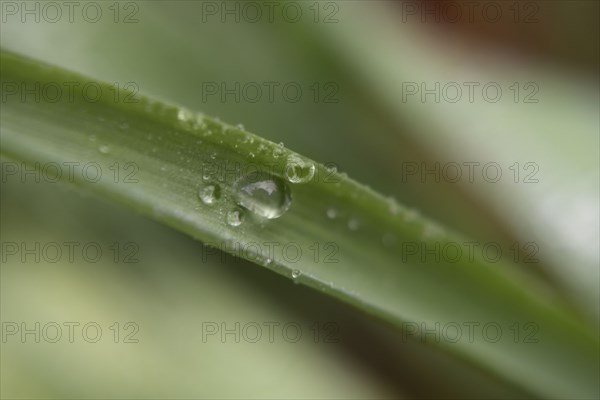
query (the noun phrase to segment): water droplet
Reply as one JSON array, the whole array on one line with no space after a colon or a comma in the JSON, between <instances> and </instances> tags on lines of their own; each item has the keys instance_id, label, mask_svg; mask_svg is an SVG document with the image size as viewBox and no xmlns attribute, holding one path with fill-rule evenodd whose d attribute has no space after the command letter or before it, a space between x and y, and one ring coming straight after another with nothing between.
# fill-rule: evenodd
<instances>
[{"instance_id":1,"label":"water droplet","mask_svg":"<svg viewBox=\"0 0 600 400\"><path fill-rule=\"evenodd\" d=\"M399 206L395 199L391 197L390 197L386 200L388 201L389 209L390 213L393 215L397 215L399 211Z\"/></svg>"},{"instance_id":2,"label":"water droplet","mask_svg":"<svg viewBox=\"0 0 600 400\"><path fill-rule=\"evenodd\" d=\"M348 222L348 228L352 231L356 231L359 229L360 225L359 221L357 219L353 218L351 218Z\"/></svg>"},{"instance_id":3,"label":"water droplet","mask_svg":"<svg viewBox=\"0 0 600 400\"><path fill-rule=\"evenodd\" d=\"M251 158L255 158L255 154L252 152L250 152L249 155Z\"/></svg>"},{"instance_id":4,"label":"water droplet","mask_svg":"<svg viewBox=\"0 0 600 400\"><path fill-rule=\"evenodd\" d=\"M236 128L240 130L244 130L245 129L243 124L240 123L236 125Z\"/></svg>"},{"instance_id":5,"label":"water droplet","mask_svg":"<svg viewBox=\"0 0 600 400\"><path fill-rule=\"evenodd\" d=\"M237 208L236 209L230 210L227 214L226 218L227 222L228 225L236 227L242 224L244 217L243 211L241 209Z\"/></svg>"},{"instance_id":6,"label":"water droplet","mask_svg":"<svg viewBox=\"0 0 600 400\"><path fill-rule=\"evenodd\" d=\"M201 200L206 204L213 204L220 199L220 188L218 185L210 184L200 189L198 194Z\"/></svg>"},{"instance_id":7,"label":"water droplet","mask_svg":"<svg viewBox=\"0 0 600 400\"><path fill-rule=\"evenodd\" d=\"M98 148L99 152L103 154L108 154L110 150L109 146L105 145L103 145Z\"/></svg>"},{"instance_id":8,"label":"water droplet","mask_svg":"<svg viewBox=\"0 0 600 400\"><path fill-rule=\"evenodd\" d=\"M332 207L331 207L327 209L326 213L328 218L330 219L334 219L336 218L338 213L336 209Z\"/></svg>"},{"instance_id":9,"label":"water droplet","mask_svg":"<svg viewBox=\"0 0 600 400\"><path fill-rule=\"evenodd\" d=\"M272 264L273 260L271 258L267 258L265 261L265 265L267 265L267 266Z\"/></svg>"},{"instance_id":10,"label":"water droplet","mask_svg":"<svg viewBox=\"0 0 600 400\"><path fill-rule=\"evenodd\" d=\"M418 210L414 209L409 209L404 216L405 223L406 222L413 222L419 218L420 214Z\"/></svg>"},{"instance_id":11,"label":"water droplet","mask_svg":"<svg viewBox=\"0 0 600 400\"><path fill-rule=\"evenodd\" d=\"M436 224L432 223L428 223L424 226L423 233L423 237L426 239L433 239L441 237L445 234L445 230L440 226Z\"/></svg>"},{"instance_id":12,"label":"water droplet","mask_svg":"<svg viewBox=\"0 0 600 400\"><path fill-rule=\"evenodd\" d=\"M165 166L161 166L160 169L161 171L165 172L166 171L166 167Z\"/></svg>"},{"instance_id":13,"label":"water droplet","mask_svg":"<svg viewBox=\"0 0 600 400\"><path fill-rule=\"evenodd\" d=\"M284 149L285 147L283 142L280 142L273 150L273 157L277 158L281 157L284 153Z\"/></svg>"},{"instance_id":14,"label":"water droplet","mask_svg":"<svg viewBox=\"0 0 600 400\"><path fill-rule=\"evenodd\" d=\"M292 183L305 183L309 181L313 178L315 171L315 165L311 162L306 162L299 157L294 155L288 157L285 172L287 179Z\"/></svg>"},{"instance_id":15,"label":"water droplet","mask_svg":"<svg viewBox=\"0 0 600 400\"><path fill-rule=\"evenodd\" d=\"M336 165L330 164L325 166L327 167L326 168L329 173L333 174L337 173L337 169Z\"/></svg>"},{"instance_id":16,"label":"water droplet","mask_svg":"<svg viewBox=\"0 0 600 400\"><path fill-rule=\"evenodd\" d=\"M184 122L188 121L191 117L191 113L188 111L184 109L179 109L178 112L177 117L179 121Z\"/></svg>"},{"instance_id":17,"label":"water droplet","mask_svg":"<svg viewBox=\"0 0 600 400\"><path fill-rule=\"evenodd\" d=\"M294 269L291 274L291 275L294 280L298 279L301 275L301 271L297 269Z\"/></svg>"},{"instance_id":18,"label":"water droplet","mask_svg":"<svg viewBox=\"0 0 600 400\"><path fill-rule=\"evenodd\" d=\"M289 187L284 181L265 172L249 174L243 177L236 182L235 186L237 201L239 205L262 217L270 219L278 218L289 209L291 202L291 195Z\"/></svg>"}]
</instances>

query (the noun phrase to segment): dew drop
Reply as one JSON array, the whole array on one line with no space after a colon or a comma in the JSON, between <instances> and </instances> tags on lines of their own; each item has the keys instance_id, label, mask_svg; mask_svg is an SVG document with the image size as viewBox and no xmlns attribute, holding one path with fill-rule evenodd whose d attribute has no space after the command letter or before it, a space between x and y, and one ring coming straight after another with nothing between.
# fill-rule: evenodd
<instances>
[{"instance_id":1,"label":"dew drop","mask_svg":"<svg viewBox=\"0 0 600 400\"><path fill-rule=\"evenodd\" d=\"M390 197L387 199L389 207L389 212L393 215L397 215L399 211L399 206L395 199L391 197Z\"/></svg>"},{"instance_id":2,"label":"dew drop","mask_svg":"<svg viewBox=\"0 0 600 400\"><path fill-rule=\"evenodd\" d=\"M409 223L414 222L419 218L420 214L418 210L414 209L409 209L404 216L404 220Z\"/></svg>"},{"instance_id":3,"label":"dew drop","mask_svg":"<svg viewBox=\"0 0 600 400\"><path fill-rule=\"evenodd\" d=\"M220 188L218 185L210 184L200 189L198 194L203 203L208 204L213 204L220 199Z\"/></svg>"},{"instance_id":4,"label":"dew drop","mask_svg":"<svg viewBox=\"0 0 600 400\"><path fill-rule=\"evenodd\" d=\"M330 219L334 219L336 218L338 213L336 209L332 207L331 207L327 209L326 213L328 218Z\"/></svg>"},{"instance_id":5,"label":"dew drop","mask_svg":"<svg viewBox=\"0 0 600 400\"><path fill-rule=\"evenodd\" d=\"M100 146L98 150L99 150L100 153L104 154L108 154L110 150L110 149L107 145L104 145Z\"/></svg>"},{"instance_id":6,"label":"dew drop","mask_svg":"<svg viewBox=\"0 0 600 400\"><path fill-rule=\"evenodd\" d=\"M445 233L445 231L441 226L431 223L427 223L424 227L423 231L423 235L424 239L433 239L442 237Z\"/></svg>"},{"instance_id":7,"label":"dew drop","mask_svg":"<svg viewBox=\"0 0 600 400\"><path fill-rule=\"evenodd\" d=\"M294 269L291 274L291 275L294 280L298 279L301 275L301 271L297 269Z\"/></svg>"},{"instance_id":8,"label":"dew drop","mask_svg":"<svg viewBox=\"0 0 600 400\"><path fill-rule=\"evenodd\" d=\"M249 174L238 180L235 185L236 200L239 205L249 210L259 216L271 219L278 218L289 209L291 202L291 193L289 187L284 181L265 172Z\"/></svg>"},{"instance_id":9,"label":"dew drop","mask_svg":"<svg viewBox=\"0 0 600 400\"><path fill-rule=\"evenodd\" d=\"M352 231L356 231L359 229L360 225L359 221L357 219L353 218L351 218L348 222L348 228Z\"/></svg>"},{"instance_id":10,"label":"dew drop","mask_svg":"<svg viewBox=\"0 0 600 400\"><path fill-rule=\"evenodd\" d=\"M326 170L331 174L333 174L337 173L337 166L333 164L327 164L326 166Z\"/></svg>"},{"instance_id":11,"label":"dew drop","mask_svg":"<svg viewBox=\"0 0 600 400\"><path fill-rule=\"evenodd\" d=\"M234 208L236 209L230 210L227 214L226 219L228 225L236 227L242 224L244 218L244 214L242 210L238 208Z\"/></svg>"},{"instance_id":12,"label":"dew drop","mask_svg":"<svg viewBox=\"0 0 600 400\"><path fill-rule=\"evenodd\" d=\"M315 170L315 165L311 162L306 162L299 157L294 155L288 157L286 165L285 174L288 180L292 183L305 183L311 180L314 176Z\"/></svg>"},{"instance_id":13,"label":"dew drop","mask_svg":"<svg viewBox=\"0 0 600 400\"><path fill-rule=\"evenodd\" d=\"M184 122L188 121L191 117L191 113L188 111L184 109L179 109L178 112L177 117L179 121Z\"/></svg>"},{"instance_id":14,"label":"dew drop","mask_svg":"<svg viewBox=\"0 0 600 400\"><path fill-rule=\"evenodd\" d=\"M273 157L277 158L281 157L284 153L284 144L281 142L280 142L277 147L276 146L273 150Z\"/></svg>"},{"instance_id":15,"label":"dew drop","mask_svg":"<svg viewBox=\"0 0 600 400\"><path fill-rule=\"evenodd\" d=\"M240 123L236 125L236 128L240 130L244 130L245 129L243 124Z\"/></svg>"}]
</instances>

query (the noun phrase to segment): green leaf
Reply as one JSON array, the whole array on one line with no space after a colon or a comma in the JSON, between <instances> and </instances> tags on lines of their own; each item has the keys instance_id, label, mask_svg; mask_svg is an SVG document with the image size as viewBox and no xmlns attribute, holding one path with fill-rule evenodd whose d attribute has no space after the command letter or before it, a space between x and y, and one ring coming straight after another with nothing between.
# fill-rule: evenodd
<instances>
[{"instance_id":1,"label":"green leaf","mask_svg":"<svg viewBox=\"0 0 600 400\"><path fill-rule=\"evenodd\" d=\"M466 359L539 397L598 397L597 366L598 341L595 332L570 315L568 309L560 301L506 262L488 263L480 256L460 257L457 262L412 254L412 250L465 243L469 241L337 172L239 128L176 106L153 100L4 51L2 55L2 155L52 172L51 163L75 166L73 175L59 177L119 202L187 234L331 295L407 331L422 324L447 326L490 325L488 340L474 340L466 333L455 342L441 340L437 345ZM52 85L72 88L72 96L65 90L58 101L49 101ZM533 327L534 343L528 343L523 337L523 327ZM32 88L41 101L21 97L24 88ZM200 194L218 193L213 201L202 201ZM497 326L503 333L495 340ZM101 90L95 95L91 87Z\"/></svg>"}]
</instances>

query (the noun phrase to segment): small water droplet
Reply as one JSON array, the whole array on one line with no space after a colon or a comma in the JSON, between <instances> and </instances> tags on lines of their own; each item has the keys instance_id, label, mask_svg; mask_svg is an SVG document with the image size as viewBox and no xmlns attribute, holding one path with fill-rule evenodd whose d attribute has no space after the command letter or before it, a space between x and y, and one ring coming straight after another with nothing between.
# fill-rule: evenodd
<instances>
[{"instance_id":1,"label":"small water droplet","mask_svg":"<svg viewBox=\"0 0 600 400\"><path fill-rule=\"evenodd\" d=\"M418 218L420 214L418 210L414 209L409 209L404 216L405 223L406 222L413 222L418 219Z\"/></svg>"},{"instance_id":2,"label":"small water droplet","mask_svg":"<svg viewBox=\"0 0 600 400\"><path fill-rule=\"evenodd\" d=\"M108 154L110 150L109 146L105 145L103 145L98 148L99 152L103 154Z\"/></svg>"},{"instance_id":3,"label":"small water droplet","mask_svg":"<svg viewBox=\"0 0 600 400\"><path fill-rule=\"evenodd\" d=\"M218 185L210 184L200 189L198 194L203 203L208 204L213 204L220 199L220 188Z\"/></svg>"},{"instance_id":4,"label":"small water droplet","mask_svg":"<svg viewBox=\"0 0 600 400\"><path fill-rule=\"evenodd\" d=\"M250 152L249 155L251 158L255 158L255 154L252 152Z\"/></svg>"},{"instance_id":5,"label":"small water droplet","mask_svg":"<svg viewBox=\"0 0 600 400\"><path fill-rule=\"evenodd\" d=\"M160 169L161 171L165 172L166 171L166 167L165 166L161 166Z\"/></svg>"},{"instance_id":6,"label":"small water droplet","mask_svg":"<svg viewBox=\"0 0 600 400\"><path fill-rule=\"evenodd\" d=\"M433 239L441 237L444 235L445 231L442 227L436 224L432 223L428 223L424 226L423 233L423 237L426 239Z\"/></svg>"},{"instance_id":7,"label":"small water droplet","mask_svg":"<svg viewBox=\"0 0 600 400\"><path fill-rule=\"evenodd\" d=\"M359 229L360 225L359 221L357 219L353 218L351 218L348 222L348 228L352 231L356 231Z\"/></svg>"},{"instance_id":8,"label":"small water droplet","mask_svg":"<svg viewBox=\"0 0 600 400\"><path fill-rule=\"evenodd\" d=\"M292 183L305 183L311 180L314 176L315 170L315 165L311 162L306 162L299 157L294 155L288 157L285 172L287 179Z\"/></svg>"},{"instance_id":9,"label":"small water droplet","mask_svg":"<svg viewBox=\"0 0 600 400\"><path fill-rule=\"evenodd\" d=\"M331 164L332 165L326 165L326 169L330 174L334 174L337 173L337 167L335 165Z\"/></svg>"},{"instance_id":10,"label":"small water droplet","mask_svg":"<svg viewBox=\"0 0 600 400\"><path fill-rule=\"evenodd\" d=\"M331 207L327 209L326 213L328 218L330 219L334 219L336 218L338 213L336 209L332 207Z\"/></svg>"},{"instance_id":11,"label":"small water droplet","mask_svg":"<svg viewBox=\"0 0 600 400\"><path fill-rule=\"evenodd\" d=\"M191 113L188 111L184 109L179 109L178 112L177 117L179 121L184 122L188 121L191 117Z\"/></svg>"},{"instance_id":12,"label":"small water droplet","mask_svg":"<svg viewBox=\"0 0 600 400\"><path fill-rule=\"evenodd\" d=\"M267 266L272 264L273 260L271 258L267 258L265 261L265 263Z\"/></svg>"},{"instance_id":13,"label":"small water droplet","mask_svg":"<svg viewBox=\"0 0 600 400\"><path fill-rule=\"evenodd\" d=\"M278 218L289 209L291 202L291 193L287 184L279 178L264 172L249 174L236 181L235 188L237 199L237 203L241 206L262 217L270 219Z\"/></svg>"},{"instance_id":14,"label":"small water droplet","mask_svg":"<svg viewBox=\"0 0 600 400\"><path fill-rule=\"evenodd\" d=\"M236 227L242 224L244 217L243 211L238 208L234 208L236 209L230 210L227 214L226 219L228 225Z\"/></svg>"},{"instance_id":15,"label":"small water droplet","mask_svg":"<svg viewBox=\"0 0 600 400\"><path fill-rule=\"evenodd\" d=\"M294 269L291 274L291 275L294 280L298 279L301 275L301 271L297 269Z\"/></svg>"},{"instance_id":16,"label":"small water droplet","mask_svg":"<svg viewBox=\"0 0 600 400\"><path fill-rule=\"evenodd\" d=\"M236 128L240 130L244 130L245 129L243 124L240 123L236 125Z\"/></svg>"}]
</instances>

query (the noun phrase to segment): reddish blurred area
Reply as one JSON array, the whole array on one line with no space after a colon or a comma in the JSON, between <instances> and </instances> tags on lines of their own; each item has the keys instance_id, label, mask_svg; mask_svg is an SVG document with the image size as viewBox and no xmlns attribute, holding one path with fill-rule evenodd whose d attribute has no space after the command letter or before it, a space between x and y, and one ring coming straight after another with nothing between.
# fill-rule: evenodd
<instances>
[{"instance_id":1,"label":"reddish blurred area","mask_svg":"<svg viewBox=\"0 0 600 400\"><path fill-rule=\"evenodd\" d=\"M402 22L422 27L435 35L441 35L462 41L477 49L505 49L524 56L540 58L544 61L596 72L600 66L600 2L596 0L546 0L528 1L498 0L470 1L412 0L394 3Z\"/></svg>"}]
</instances>

